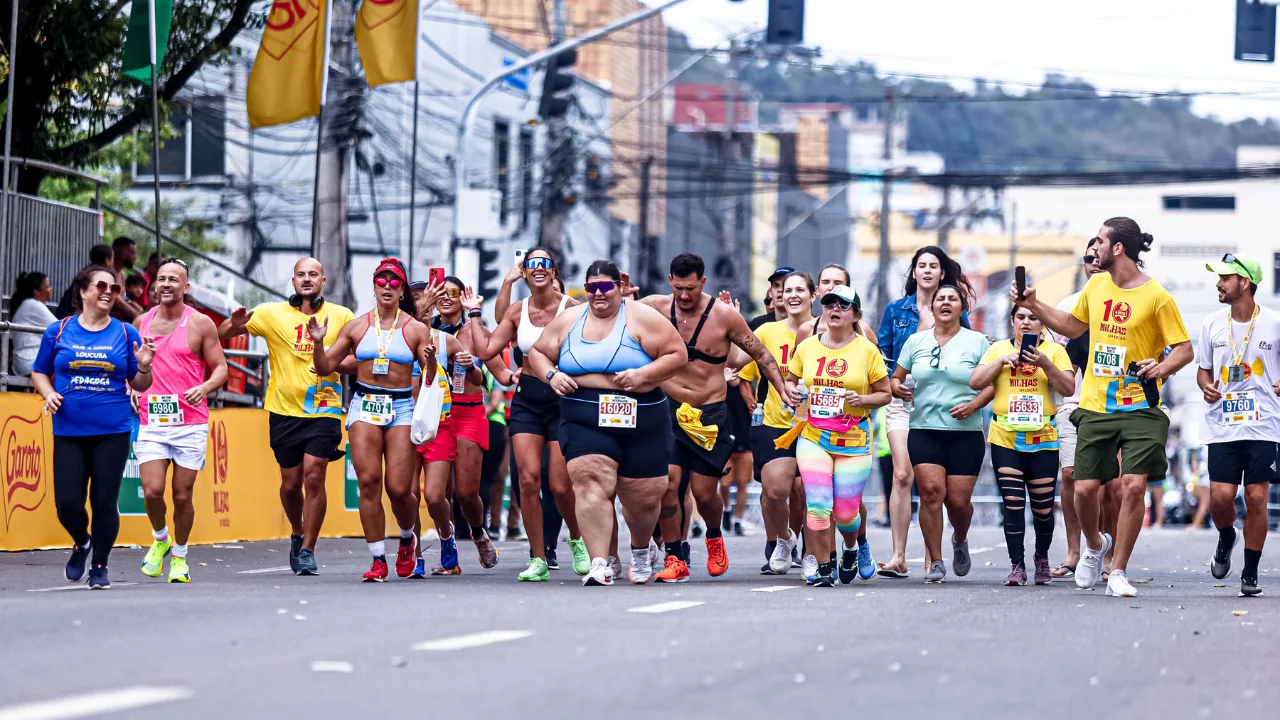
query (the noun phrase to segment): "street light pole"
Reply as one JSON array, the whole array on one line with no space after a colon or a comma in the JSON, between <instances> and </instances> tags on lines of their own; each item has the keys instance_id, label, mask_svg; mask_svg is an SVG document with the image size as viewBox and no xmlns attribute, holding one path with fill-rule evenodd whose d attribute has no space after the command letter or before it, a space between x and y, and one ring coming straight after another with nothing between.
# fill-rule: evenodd
<instances>
[{"instance_id":1,"label":"street light pole","mask_svg":"<svg viewBox=\"0 0 1280 720\"><path fill-rule=\"evenodd\" d=\"M467 148L480 100L507 77L537 65L563 52L582 46L620 30L658 15L667 9L684 2L684 0L668 0L661 4L643 10L537 53L490 75L485 80L470 98L465 106L458 125L455 163L454 202L454 211L452 215L452 233L454 248L459 237L459 200L467 188L466 178L469 167Z\"/></svg>"}]
</instances>

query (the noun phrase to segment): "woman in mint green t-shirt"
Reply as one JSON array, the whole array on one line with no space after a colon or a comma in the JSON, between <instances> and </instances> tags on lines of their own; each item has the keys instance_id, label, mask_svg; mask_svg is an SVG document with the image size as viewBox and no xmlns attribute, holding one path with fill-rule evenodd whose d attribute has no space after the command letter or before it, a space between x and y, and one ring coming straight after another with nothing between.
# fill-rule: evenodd
<instances>
[{"instance_id":1,"label":"woman in mint green t-shirt","mask_svg":"<svg viewBox=\"0 0 1280 720\"><path fill-rule=\"evenodd\" d=\"M894 395L915 406L911 411L908 450L920 494L919 522L926 549L926 582L942 582L947 573L941 550L942 508L945 503L953 528L953 567L957 576L965 576L972 567L966 538L973 512L971 498L986 450L980 409L992 400L994 392L990 386L977 393L969 387L970 376L990 344L983 334L961 327L961 316L967 309L967 298L953 285L939 286L932 303L935 327L912 335L903 346L891 383ZM902 386L909 374L915 382L914 389Z\"/></svg>"}]
</instances>

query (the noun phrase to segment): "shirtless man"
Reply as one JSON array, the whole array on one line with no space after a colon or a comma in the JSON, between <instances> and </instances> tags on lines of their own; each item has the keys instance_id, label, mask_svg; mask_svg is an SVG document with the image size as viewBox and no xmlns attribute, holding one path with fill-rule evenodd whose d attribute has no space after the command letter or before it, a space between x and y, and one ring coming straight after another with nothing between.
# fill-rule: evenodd
<instances>
[{"instance_id":1,"label":"shirtless man","mask_svg":"<svg viewBox=\"0 0 1280 720\"><path fill-rule=\"evenodd\" d=\"M732 428L725 402L727 387L723 371L731 346L736 345L757 362L767 380L785 397L789 397L773 355L760 343L741 315L730 306L703 292L706 283L704 261L696 255L683 253L672 260L669 277L672 294L646 297L641 301L668 317L685 343L689 362L672 378L661 384L672 401L673 436L668 467L668 489L664 496L659 520L667 553L665 568L654 577L658 582L681 582L689 580L688 559L681 546L688 524L682 516L686 494L691 486L699 514L709 520L706 537L708 574L717 578L729 569L721 528L715 523L724 508L718 488L733 449ZM705 434L705 428L717 427L716 435Z\"/></svg>"}]
</instances>

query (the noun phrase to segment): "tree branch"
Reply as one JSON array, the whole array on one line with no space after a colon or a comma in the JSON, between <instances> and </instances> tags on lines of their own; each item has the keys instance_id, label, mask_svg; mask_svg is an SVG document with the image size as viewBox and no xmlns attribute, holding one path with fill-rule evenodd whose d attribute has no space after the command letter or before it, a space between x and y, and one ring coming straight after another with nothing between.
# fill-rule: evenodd
<instances>
[{"instance_id":1,"label":"tree branch","mask_svg":"<svg viewBox=\"0 0 1280 720\"><path fill-rule=\"evenodd\" d=\"M130 3L133 0L118 0L103 14L101 18L93 24L91 30L96 32L102 28L119 14L126 4Z\"/></svg>"},{"instance_id":2,"label":"tree branch","mask_svg":"<svg viewBox=\"0 0 1280 720\"><path fill-rule=\"evenodd\" d=\"M217 54L227 49L238 34L244 29L249 11L255 0L237 0L227 25L190 60L175 72L163 84L157 93L162 101L170 101L202 67ZM115 141L136 129L145 119L145 108L135 106L132 110L98 133L53 151L53 161L65 164L79 159ZM122 3L128 0L118 0Z\"/></svg>"}]
</instances>

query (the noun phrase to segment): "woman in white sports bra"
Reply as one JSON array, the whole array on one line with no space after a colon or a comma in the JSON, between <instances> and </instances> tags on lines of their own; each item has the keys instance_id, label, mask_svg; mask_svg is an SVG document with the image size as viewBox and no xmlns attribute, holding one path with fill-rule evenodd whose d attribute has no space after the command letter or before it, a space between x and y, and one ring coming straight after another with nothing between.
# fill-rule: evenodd
<instances>
[{"instance_id":1,"label":"woman in white sports bra","mask_svg":"<svg viewBox=\"0 0 1280 720\"><path fill-rule=\"evenodd\" d=\"M543 582L550 580L543 535L543 515L539 502L543 448L550 444L549 481L557 506L569 529L574 571L579 575L586 575L590 567L590 560L576 520L574 495L557 437L560 423L559 398L542 379L521 373L508 424L513 449L518 468L522 510L531 556L528 566L517 578L521 581ZM485 361L497 356L514 339L522 356L526 355L555 317L578 303L556 289L556 265L548 250L536 246L526 253L520 273L530 290L530 297L509 306L492 333L480 323L468 323L463 332L470 333L468 342L478 359ZM470 310L478 310L484 301L481 297L464 298L464 305Z\"/></svg>"},{"instance_id":2,"label":"woman in white sports bra","mask_svg":"<svg viewBox=\"0 0 1280 720\"><path fill-rule=\"evenodd\" d=\"M400 530L400 540L396 561L397 574L406 578L415 567L418 550L414 527L419 506L412 482L417 465L410 429L417 388L412 379L415 359L420 359L425 372L436 373L436 350L430 329L413 318L405 270L400 261L389 257L380 263L374 274L375 307L370 313L347 322L330 349L323 346L328 327L310 318L307 329L313 341L313 354L317 376L328 376L352 353L356 359L356 382L347 423L353 465L359 485L361 522L373 561L370 570L363 575L364 582L384 582L389 575L384 546L386 522L381 498L384 487Z\"/></svg>"}]
</instances>

